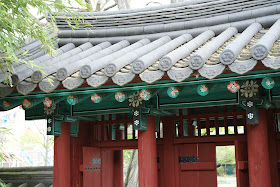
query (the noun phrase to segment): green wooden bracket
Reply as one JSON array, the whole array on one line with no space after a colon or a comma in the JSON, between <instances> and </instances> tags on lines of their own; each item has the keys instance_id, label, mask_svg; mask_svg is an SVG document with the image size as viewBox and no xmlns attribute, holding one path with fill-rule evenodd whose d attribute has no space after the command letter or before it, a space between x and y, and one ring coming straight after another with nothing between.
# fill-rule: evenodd
<instances>
[{"instance_id":1,"label":"green wooden bracket","mask_svg":"<svg viewBox=\"0 0 280 187\"><path fill-rule=\"evenodd\" d=\"M247 124L259 124L258 113L258 108L270 108L271 106L271 102L272 98L271 97L271 93L270 89L268 89L264 90L264 89L261 85L259 80L248 80L244 81L239 92L239 99L240 105L245 111L246 109L246 118Z\"/></svg>"},{"instance_id":2,"label":"green wooden bracket","mask_svg":"<svg viewBox=\"0 0 280 187\"><path fill-rule=\"evenodd\" d=\"M70 122L70 136L73 137L78 137L79 127L79 120L77 117L73 117L60 115L56 115L54 116L47 116L47 135L49 135L60 136L61 132L61 123L64 122Z\"/></svg>"},{"instance_id":3,"label":"green wooden bracket","mask_svg":"<svg viewBox=\"0 0 280 187\"><path fill-rule=\"evenodd\" d=\"M146 115L148 115L142 112L142 108L133 108L133 126L135 130L147 130L147 122Z\"/></svg>"},{"instance_id":4,"label":"green wooden bracket","mask_svg":"<svg viewBox=\"0 0 280 187\"><path fill-rule=\"evenodd\" d=\"M63 121L60 121L54 120L54 136L60 136L61 134L61 122Z\"/></svg>"},{"instance_id":5,"label":"green wooden bracket","mask_svg":"<svg viewBox=\"0 0 280 187\"><path fill-rule=\"evenodd\" d=\"M70 123L70 136L73 137L78 137L79 129L79 120L77 120L75 121Z\"/></svg>"},{"instance_id":6,"label":"green wooden bracket","mask_svg":"<svg viewBox=\"0 0 280 187\"><path fill-rule=\"evenodd\" d=\"M63 121L65 122L69 122L72 123L78 121L79 121L78 118L79 117L65 116Z\"/></svg>"}]
</instances>

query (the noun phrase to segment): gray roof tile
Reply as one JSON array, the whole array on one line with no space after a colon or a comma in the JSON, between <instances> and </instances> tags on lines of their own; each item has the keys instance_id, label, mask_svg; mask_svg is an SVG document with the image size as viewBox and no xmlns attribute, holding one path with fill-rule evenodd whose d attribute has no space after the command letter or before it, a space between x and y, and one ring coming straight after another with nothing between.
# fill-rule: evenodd
<instances>
[{"instance_id":1,"label":"gray roof tile","mask_svg":"<svg viewBox=\"0 0 280 187\"><path fill-rule=\"evenodd\" d=\"M189 65L191 69L197 70L201 68L212 54L213 53L226 41L231 37L237 33L237 29L233 27L231 27L227 29L218 36L208 43L201 48L194 54L191 56Z\"/></svg>"},{"instance_id":2,"label":"gray roof tile","mask_svg":"<svg viewBox=\"0 0 280 187\"><path fill-rule=\"evenodd\" d=\"M253 58L257 60L261 60L265 58L268 54L274 43L280 36L280 20L278 20L278 21L274 23L272 27L266 33L258 42L253 48L252 50L252 54Z\"/></svg>"},{"instance_id":3,"label":"gray roof tile","mask_svg":"<svg viewBox=\"0 0 280 187\"><path fill-rule=\"evenodd\" d=\"M79 31L71 31L64 25L62 16L58 18L58 27L65 27L59 34L59 44L68 44L58 49L58 56L52 59L47 55L43 55L38 48L39 42L30 40L28 46L22 48L30 49L32 55L26 58L34 59L35 65L45 65L45 75L39 76L34 73L35 69L29 66L15 65L16 72L13 77L18 92L25 95L33 91L38 85L41 90L48 93L56 89L61 84L67 89L72 90L86 83L95 88L104 84L111 78L115 84L122 86L132 81L138 74L141 80L150 84L162 78L166 72L170 79L180 83L191 76L194 71L207 79L212 79L223 73L225 67L238 74L243 74L253 69L258 64L258 51L262 54L260 59L265 66L274 69L280 69L280 21L280 2L275 0L238 0L234 1L228 0L202 0L201 3L188 2L180 4L174 4L159 8L150 8L135 10L116 11L114 16L112 13L81 13L88 16L86 21L94 21L94 14L97 18L93 30L83 30L83 24ZM0 96L4 97L14 90L1 83ZM54 83L49 83L46 77L52 79ZM142 68L137 67L137 63L142 64ZM0 80L4 80L0 73Z\"/></svg>"}]
</instances>

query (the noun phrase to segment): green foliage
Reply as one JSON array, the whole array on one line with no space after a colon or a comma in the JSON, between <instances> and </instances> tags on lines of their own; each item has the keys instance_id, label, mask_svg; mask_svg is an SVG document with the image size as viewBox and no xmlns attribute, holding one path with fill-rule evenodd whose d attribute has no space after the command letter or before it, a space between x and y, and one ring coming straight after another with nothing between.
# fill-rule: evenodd
<instances>
[{"instance_id":1,"label":"green foliage","mask_svg":"<svg viewBox=\"0 0 280 187\"><path fill-rule=\"evenodd\" d=\"M33 147L33 145L37 145L41 146L43 143L42 139L39 134L33 132L29 130L24 130L23 134L21 136L19 142L20 140L19 144L20 142L20 147L26 149L32 149Z\"/></svg>"},{"instance_id":2,"label":"green foliage","mask_svg":"<svg viewBox=\"0 0 280 187\"><path fill-rule=\"evenodd\" d=\"M130 161L132 152L134 150L123 150L123 167L124 171L126 171Z\"/></svg>"},{"instance_id":3,"label":"green foliage","mask_svg":"<svg viewBox=\"0 0 280 187\"><path fill-rule=\"evenodd\" d=\"M217 168L217 172L218 176L224 176L228 174L235 174L234 168L233 168L235 164L235 147L233 146L217 146L216 149L216 162L218 167Z\"/></svg>"},{"instance_id":4,"label":"green foliage","mask_svg":"<svg viewBox=\"0 0 280 187\"><path fill-rule=\"evenodd\" d=\"M217 146L216 149L216 157L217 165L222 165L226 163L229 164L235 164L235 152L234 148L236 147L232 146Z\"/></svg>"},{"instance_id":5,"label":"green foliage","mask_svg":"<svg viewBox=\"0 0 280 187\"><path fill-rule=\"evenodd\" d=\"M0 187L6 187L6 185L0 178Z\"/></svg>"},{"instance_id":6,"label":"green foliage","mask_svg":"<svg viewBox=\"0 0 280 187\"><path fill-rule=\"evenodd\" d=\"M6 78L6 82L11 84L11 75L7 72L13 72L13 67L11 66L15 63L26 63L32 66L35 65L30 61L26 61L21 57L28 55L28 51L20 51L20 46L24 45L26 38L33 39L41 42L44 49L47 53L53 56L55 55L55 51L53 45L54 39L49 33L56 32L56 24L55 26L56 17L59 16L59 12L64 12L68 14L68 16L64 16L68 24L74 29L78 28L78 23L83 21L83 17L69 8L59 0L0 0L0 69L4 74ZM37 18L33 16L30 12L31 8L37 11L37 15L44 15L48 12L55 12L48 15L49 17L49 24L46 25L42 25ZM83 7L85 7L84 0L74 0L78 3ZM68 0L68 3L71 4L70 0Z\"/></svg>"},{"instance_id":7,"label":"green foliage","mask_svg":"<svg viewBox=\"0 0 280 187\"><path fill-rule=\"evenodd\" d=\"M226 175L224 166L219 166L221 167L217 167L217 175L220 176L225 176Z\"/></svg>"}]
</instances>

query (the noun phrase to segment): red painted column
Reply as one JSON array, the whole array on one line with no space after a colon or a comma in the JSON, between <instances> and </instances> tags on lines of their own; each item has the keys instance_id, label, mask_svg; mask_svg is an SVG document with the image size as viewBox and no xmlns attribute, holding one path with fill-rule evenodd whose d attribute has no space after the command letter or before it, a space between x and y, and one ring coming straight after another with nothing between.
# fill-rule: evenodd
<instances>
[{"instance_id":1,"label":"red painted column","mask_svg":"<svg viewBox=\"0 0 280 187\"><path fill-rule=\"evenodd\" d=\"M82 119L79 123L79 130L78 137L71 137L70 140L71 161L71 186L74 187L82 187L83 185L83 176L81 170L80 172L80 167L83 163L83 147L89 146L89 138L88 121L82 121Z\"/></svg>"},{"instance_id":2,"label":"red painted column","mask_svg":"<svg viewBox=\"0 0 280 187\"><path fill-rule=\"evenodd\" d=\"M267 113L267 118L268 134L269 134L268 138L269 146L270 162L271 176L272 182L272 186L279 186L278 171L278 160L277 156L276 135L276 126L275 121L274 114L272 110L268 110Z\"/></svg>"},{"instance_id":3,"label":"red painted column","mask_svg":"<svg viewBox=\"0 0 280 187\"><path fill-rule=\"evenodd\" d=\"M121 150L116 150L118 151L114 151L114 187L121 187L125 186L123 184L123 151Z\"/></svg>"},{"instance_id":4,"label":"red painted column","mask_svg":"<svg viewBox=\"0 0 280 187\"><path fill-rule=\"evenodd\" d=\"M162 157L164 158L160 158L160 170L162 175L163 175L162 179L163 179L162 183L163 187L174 187L175 185L175 162L174 147L173 143L174 133L175 132L174 127L173 120L167 120L163 121L163 152Z\"/></svg>"},{"instance_id":5,"label":"red painted column","mask_svg":"<svg viewBox=\"0 0 280 187\"><path fill-rule=\"evenodd\" d=\"M71 185L71 177L70 172L71 174L70 159L70 124L66 122L62 122L61 125L61 135L57 137L55 137L54 142L54 157L53 178L53 186L56 187L70 187Z\"/></svg>"},{"instance_id":6,"label":"red painted column","mask_svg":"<svg viewBox=\"0 0 280 187\"><path fill-rule=\"evenodd\" d=\"M138 136L138 153L139 175L139 187L158 187L157 165L157 155L156 148L155 127L155 121L154 116L147 116L147 130L145 131L138 131L139 135Z\"/></svg>"},{"instance_id":7,"label":"red painted column","mask_svg":"<svg viewBox=\"0 0 280 187\"><path fill-rule=\"evenodd\" d=\"M248 161L249 179L249 183L250 187L272 187L271 179L270 166L269 148L268 139L267 118L266 113L266 109L261 108L263 109L259 109L259 124L257 125L248 125L247 133L248 153Z\"/></svg>"},{"instance_id":8,"label":"red painted column","mask_svg":"<svg viewBox=\"0 0 280 187\"><path fill-rule=\"evenodd\" d=\"M71 187L79 187L81 178L80 173L80 162L81 156L80 158L81 145L80 138L76 137L71 137L70 140L71 145L70 147L71 155L70 159L71 157Z\"/></svg>"}]
</instances>

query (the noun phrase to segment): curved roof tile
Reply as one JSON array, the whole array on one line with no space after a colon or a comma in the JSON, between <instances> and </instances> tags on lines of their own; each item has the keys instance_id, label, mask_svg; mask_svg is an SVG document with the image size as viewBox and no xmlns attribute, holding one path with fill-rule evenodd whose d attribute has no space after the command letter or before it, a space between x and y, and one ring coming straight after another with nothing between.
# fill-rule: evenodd
<instances>
[{"instance_id":1,"label":"curved roof tile","mask_svg":"<svg viewBox=\"0 0 280 187\"><path fill-rule=\"evenodd\" d=\"M111 79L113 83L122 86L132 81L135 77L139 76L141 80L150 84L161 79L166 73L169 78L177 82L185 81L190 76L202 76L208 79L212 79L223 73L225 69L229 70L238 74L243 74L253 69L258 63L262 63L267 67L274 69L280 69L280 2L275 0L239 0L235 1L225 0L214 1L210 0L198 0L161 7L143 9L101 13L82 13L86 16L86 21L92 20L95 15L97 19L94 32L86 31L82 28L74 33L64 25L62 16L58 20L58 27L66 29L60 30L58 44L66 44L57 50L57 57L52 58L38 50L39 43L33 40L28 40L26 47L21 47L31 51L32 55L25 58L32 59L36 65L45 66L45 74L36 75L38 68L21 65L15 65L13 78L14 82L19 82L16 87L18 92L25 95L33 91L38 86L43 92L50 93L61 85L70 90L77 88L85 84L96 88L106 83ZM1 83L0 96L4 97L12 93L15 88ZM3 74L0 74L0 82L4 81ZM137 69L139 62L142 67ZM48 79L52 80L51 84Z\"/></svg>"}]
</instances>

